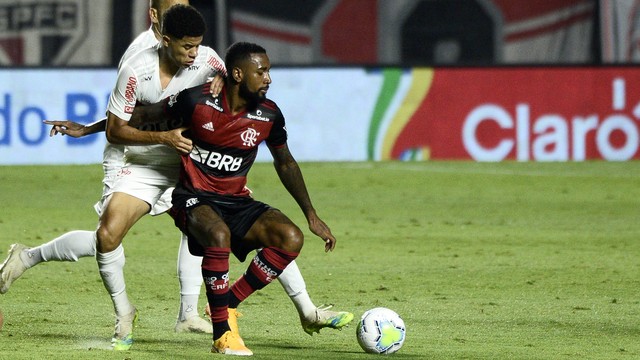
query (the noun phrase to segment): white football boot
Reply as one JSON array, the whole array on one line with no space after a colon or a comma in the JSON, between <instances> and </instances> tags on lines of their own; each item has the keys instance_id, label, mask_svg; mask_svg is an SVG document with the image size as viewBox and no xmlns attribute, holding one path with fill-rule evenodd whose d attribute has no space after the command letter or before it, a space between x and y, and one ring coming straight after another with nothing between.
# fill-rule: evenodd
<instances>
[{"instance_id":1,"label":"white football boot","mask_svg":"<svg viewBox=\"0 0 640 360\"><path fill-rule=\"evenodd\" d=\"M301 322L303 329L307 334L312 335L314 332L319 333L320 329L324 328L341 329L352 321L354 317L353 313L341 311L341 312L331 311L332 305L321 305L315 309L314 313L301 317Z\"/></svg>"},{"instance_id":2,"label":"white football boot","mask_svg":"<svg viewBox=\"0 0 640 360\"><path fill-rule=\"evenodd\" d=\"M27 267L21 259L20 254L23 250L29 249L29 247L25 245L16 243L11 245L9 249L7 258L1 266L0 264L0 294L5 294L13 282L21 276L27 269Z\"/></svg>"},{"instance_id":3,"label":"white football boot","mask_svg":"<svg viewBox=\"0 0 640 360\"><path fill-rule=\"evenodd\" d=\"M134 308L132 312L124 316L116 316L115 329L114 334L112 338L112 349L116 351L126 351L130 349L134 342L133 333L134 327L136 326L138 318L138 311Z\"/></svg>"},{"instance_id":4,"label":"white football boot","mask_svg":"<svg viewBox=\"0 0 640 360\"><path fill-rule=\"evenodd\" d=\"M188 318L183 321L177 320L174 330L178 333L203 333L212 334L213 332L212 324L208 321L196 315Z\"/></svg>"}]
</instances>

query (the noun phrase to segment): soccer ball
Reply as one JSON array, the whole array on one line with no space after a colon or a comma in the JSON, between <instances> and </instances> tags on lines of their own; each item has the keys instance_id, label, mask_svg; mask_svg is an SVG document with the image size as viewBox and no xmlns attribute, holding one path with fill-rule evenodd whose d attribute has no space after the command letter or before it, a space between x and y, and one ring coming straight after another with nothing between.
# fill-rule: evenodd
<instances>
[{"instance_id":1,"label":"soccer ball","mask_svg":"<svg viewBox=\"0 0 640 360\"><path fill-rule=\"evenodd\" d=\"M406 334L406 330L404 322L400 316L392 310L382 307L378 307L366 311L362 316L357 326L356 332L358 342L363 350L368 353L389 354L397 352L402 346L404 342Z\"/></svg>"}]
</instances>

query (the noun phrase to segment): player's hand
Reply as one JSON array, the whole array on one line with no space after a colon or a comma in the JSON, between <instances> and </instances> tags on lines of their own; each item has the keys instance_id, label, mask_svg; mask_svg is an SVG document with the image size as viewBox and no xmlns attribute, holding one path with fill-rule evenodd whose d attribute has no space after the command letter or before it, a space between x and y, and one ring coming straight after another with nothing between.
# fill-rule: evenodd
<instances>
[{"instance_id":1,"label":"player's hand","mask_svg":"<svg viewBox=\"0 0 640 360\"><path fill-rule=\"evenodd\" d=\"M67 135L76 138L84 136L86 128L83 124L81 124L67 120L60 120L62 121L54 120L44 120L43 122L48 125L51 125L52 127L50 131L50 137L57 135L55 134Z\"/></svg>"},{"instance_id":2,"label":"player's hand","mask_svg":"<svg viewBox=\"0 0 640 360\"><path fill-rule=\"evenodd\" d=\"M336 245L336 239L329 228L318 216L314 216L309 219L309 228L313 233L321 238L325 243L325 252L333 251Z\"/></svg>"},{"instance_id":3,"label":"player's hand","mask_svg":"<svg viewBox=\"0 0 640 360\"><path fill-rule=\"evenodd\" d=\"M215 97L219 95L221 91L224 84L224 77L222 76L218 73L218 75L217 73L213 79L212 79L210 87L210 92L213 97Z\"/></svg>"},{"instance_id":4,"label":"player's hand","mask_svg":"<svg viewBox=\"0 0 640 360\"><path fill-rule=\"evenodd\" d=\"M184 136L183 132L189 129L188 127L182 127L176 129L164 132L166 137L164 143L169 146L174 148L181 154L186 154L190 153L193 147L192 140Z\"/></svg>"}]
</instances>

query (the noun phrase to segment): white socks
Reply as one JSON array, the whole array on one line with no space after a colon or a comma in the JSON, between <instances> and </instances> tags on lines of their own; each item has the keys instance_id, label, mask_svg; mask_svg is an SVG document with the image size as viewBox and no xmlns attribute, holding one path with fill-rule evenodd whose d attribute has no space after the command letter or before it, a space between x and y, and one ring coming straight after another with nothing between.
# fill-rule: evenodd
<instances>
[{"instance_id":1,"label":"white socks","mask_svg":"<svg viewBox=\"0 0 640 360\"><path fill-rule=\"evenodd\" d=\"M180 285L180 308L178 316L178 321L183 321L191 317L198 315L198 301L203 280L201 267L202 261L202 257L195 256L190 253L188 247L188 240L186 235L182 234L179 249L177 264L177 272Z\"/></svg>"},{"instance_id":2,"label":"white socks","mask_svg":"<svg viewBox=\"0 0 640 360\"><path fill-rule=\"evenodd\" d=\"M306 284L298 267L296 262L292 261L284 270L278 278L278 280L285 290L294 304L298 312L301 317L306 316L311 314L315 314L316 305L312 302L308 293L306 290Z\"/></svg>"},{"instance_id":3,"label":"white socks","mask_svg":"<svg viewBox=\"0 0 640 360\"><path fill-rule=\"evenodd\" d=\"M84 257L95 256L96 250L95 231L88 231L79 230L66 233L46 243L30 249L20 254L24 264L29 268L34 266L41 262L52 261L78 261L79 258Z\"/></svg>"},{"instance_id":4,"label":"white socks","mask_svg":"<svg viewBox=\"0 0 640 360\"><path fill-rule=\"evenodd\" d=\"M22 260L27 267L31 267L41 262L52 261L77 261L82 257L87 257L95 255L103 282L113 301L115 310L117 315L127 315L134 309L127 297L124 278L125 255L122 245L118 246L114 251L107 253L96 253L96 246L95 231L76 230L66 233L48 242L20 254ZM177 272L180 285L180 308L178 316L178 321L183 321L190 317L199 315L198 303L202 282L201 264L203 258L192 255L189 251L187 237L182 233L177 262ZM306 288L306 284L295 261L293 261L283 271L278 280L294 304L300 316L314 313L316 306L311 300Z\"/></svg>"},{"instance_id":5,"label":"white socks","mask_svg":"<svg viewBox=\"0 0 640 360\"><path fill-rule=\"evenodd\" d=\"M128 299L125 287L124 273L125 259L123 247L121 243L116 249L110 252L104 253L96 252L96 258L100 274L102 278L105 287L109 293L113 301L115 312L117 316L124 316L131 313L134 308Z\"/></svg>"}]
</instances>

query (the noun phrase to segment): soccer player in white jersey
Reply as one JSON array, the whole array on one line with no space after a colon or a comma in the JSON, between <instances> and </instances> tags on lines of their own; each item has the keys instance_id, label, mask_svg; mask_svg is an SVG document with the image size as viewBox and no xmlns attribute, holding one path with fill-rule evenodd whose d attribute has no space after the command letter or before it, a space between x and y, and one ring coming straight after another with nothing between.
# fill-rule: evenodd
<instances>
[{"instance_id":1,"label":"soccer player in white jersey","mask_svg":"<svg viewBox=\"0 0 640 360\"><path fill-rule=\"evenodd\" d=\"M37 247L30 248L22 244L12 244L7 259L0 268L0 294L6 293L12 283L28 269L42 262L53 261L76 261L82 257L95 257L95 231L81 230L71 231ZM202 283L200 271L201 258L190 254L184 237L184 243L180 244L177 265L180 288L180 306L175 328L175 332L200 332L211 333L211 324L198 316L198 300ZM151 0L149 10L151 25L149 29L138 36L129 46L123 55L117 68L132 55L141 50L157 45L161 37L162 16L167 9L176 4L188 4L189 0ZM103 197L93 206L100 216L105 202L111 193L114 181L118 172L124 164L124 146L107 142L103 154ZM76 137L84 136L104 130L106 118L85 126L71 122L65 122L69 130L67 134ZM152 208L150 214L154 215L161 214L170 206L170 190L158 205ZM52 130L52 135L57 132L55 126Z\"/></svg>"},{"instance_id":2,"label":"soccer player in white jersey","mask_svg":"<svg viewBox=\"0 0 640 360\"><path fill-rule=\"evenodd\" d=\"M33 248L20 244L13 244L6 261L0 268L0 293L6 293L10 285L28 269L42 262L51 261L77 261L79 257L95 256L95 240L93 231L79 231L67 233L49 242ZM330 311L330 306L317 306L312 302L306 289L306 285L296 263L292 262L278 279L296 307L304 330L310 334L326 327L339 329L348 324L353 318L353 313ZM200 271L201 258L189 254L185 236L183 236L180 247L178 261L178 274L180 281L181 305L175 329L178 332L211 332L211 324L197 316L197 304L202 282ZM188 3L188 1L166 0L151 0L149 13L152 24L149 30L138 36L129 47L121 59L120 65L134 53L148 47L155 45L160 37L160 26L163 12L175 3ZM123 165L122 154L123 146L107 143L104 154L103 165L105 174L103 198L94 206L100 215L104 204L111 192L116 174ZM86 126L68 121L50 121L53 126L51 134L61 133L76 137L83 136L104 130L104 119ZM160 214L170 207L170 191L169 189L150 211L152 215ZM219 89L211 89L215 94Z\"/></svg>"},{"instance_id":3,"label":"soccer player in white jersey","mask_svg":"<svg viewBox=\"0 0 640 360\"><path fill-rule=\"evenodd\" d=\"M185 88L204 83L217 73L225 73L223 61L213 49L200 45L206 28L204 20L199 12L191 6L178 4L168 9L163 17L162 40L157 46L141 50L130 57L120 67L116 84L109 99L106 131L108 142L125 145L125 164L119 172L110 196L103 209L96 234L96 259L103 282L113 302L116 315L116 323L112 346L118 350L128 350L133 343L133 327L138 313L127 297L123 272L125 259L122 241L128 230L158 202L177 183L179 158L175 150L190 150L190 141L185 141L178 130L155 132L139 130L127 124L136 103L149 103L156 102Z\"/></svg>"},{"instance_id":4,"label":"soccer player in white jersey","mask_svg":"<svg viewBox=\"0 0 640 360\"><path fill-rule=\"evenodd\" d=\"M30 248L21 244L13 244L10 249L8 258L0 268L0 293L6 293L10 285L27 269L45 261L76 261L81 257L95 256L95 231L89 231L77 230L66 233L51 241L34 248ZM199 266L201 258L193 256L188 252L185 238L185 245L181 245L178 258L178 275L180 282L181 304L175 330L179 332L211 332L211 327L208 322L197 316L198 300L202 280L200 274ZM162 15L169 7L177 3L188 4L188 0L151 0L149 13L152 24L150 28L138 36L127 49L121 60L120 64L132 55L142 49L156 45L159 41ZM103 169L104 173L103 186L103 195L100 201L94 205L96 212L100 215L105 202L112 191L112 187L118 172L123 165L123 152L124 146L111 144L107 141L103 155ZM92 124L85 126L74 123L69 125L76 130L70 130L72 136L82 136L104 130L105 118ZM163 213L170 204L170 191L164 198L163 203L153 207L150 213L154 215Z\"/></svg>"}]
</instances>

